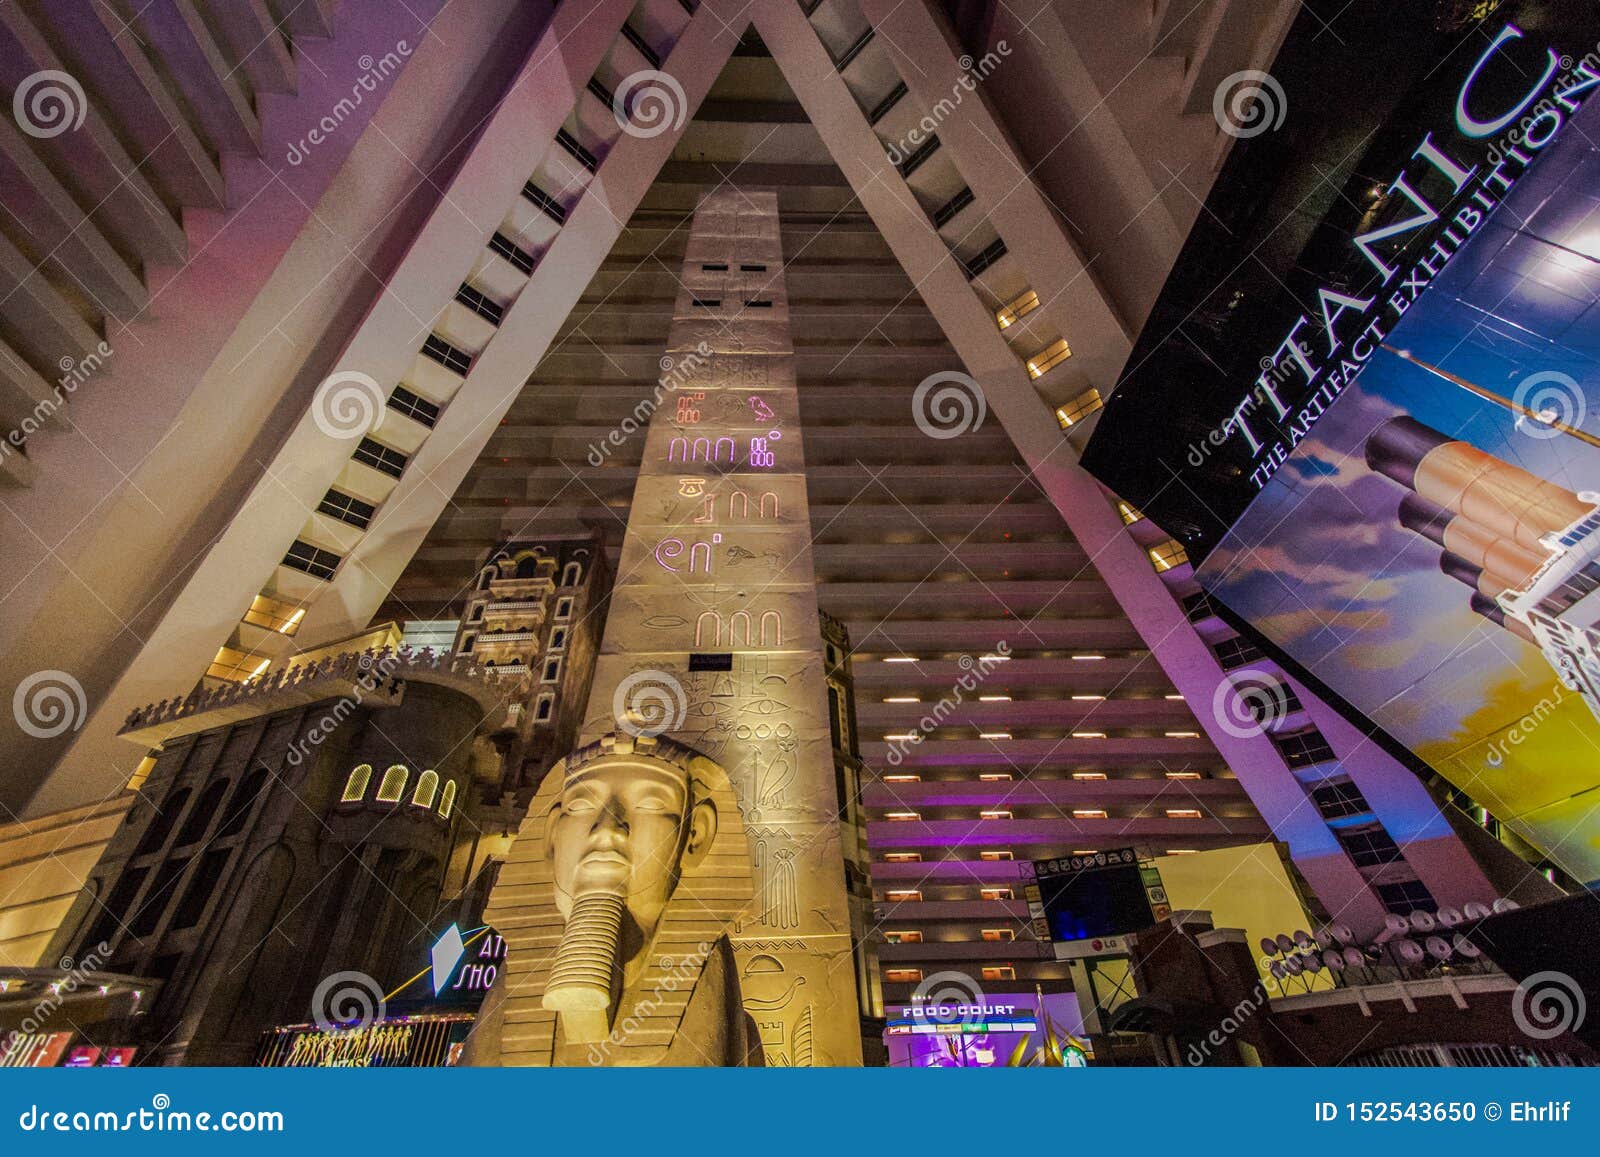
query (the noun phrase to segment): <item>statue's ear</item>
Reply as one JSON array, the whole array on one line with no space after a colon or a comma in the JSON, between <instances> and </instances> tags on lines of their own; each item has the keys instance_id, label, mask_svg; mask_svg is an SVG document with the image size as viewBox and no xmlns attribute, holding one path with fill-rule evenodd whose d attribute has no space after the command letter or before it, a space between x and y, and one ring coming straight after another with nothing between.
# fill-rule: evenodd
<instances>
[{"instance_id":1,"label":"statue's ear","mask_svg":"<svg viewBox=\"0 0 1600 1157\"><path fill-rule=\"evenodd\" d=\"M697 802L690 813L688 835L683 858L684 869L693 870L704 860L715 838L718 827L718 818L715 804L709 799Z\"/></svg>"},{"instance_id":2,"label":"statue's ear","mask_svg":"<svg viewBox=\"0 0 1600 1157\"><path fill-rule=\"evenodd\" d=\"M553 861L554 855L553 839L557 821L562 815L559 800L551 806L546 816L543 839L543 854L546 861Z\"/></svg>"}]
</instances>

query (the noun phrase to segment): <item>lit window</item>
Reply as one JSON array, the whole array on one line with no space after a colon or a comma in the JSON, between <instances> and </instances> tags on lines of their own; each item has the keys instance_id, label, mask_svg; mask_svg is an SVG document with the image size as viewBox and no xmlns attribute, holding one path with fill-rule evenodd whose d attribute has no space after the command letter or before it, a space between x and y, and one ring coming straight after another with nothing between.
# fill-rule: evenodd
<instances>
[{"instance_id":1,"label":"lit window","mask_svg":"<svg viewBox=\"0 0 1600 1157\"><path fill-rule=\"evenodd\" d=\"M1027 360L1027 368L1031 378L1038 379L1051 369L1071 356L1071 351L1065 338L1059 338Z\"/></svg>"},{"instance_id":2,"label":"lit window","mask_svg":"<svg viewBox=\"0 0 1600 1157\"><path fill-rule=\"evenodd\" d=\"M1162 543L1148 549L1148 554L1156 571L1160 573L1188 563L1187 553L1182 545L1175 540L1170 539Z\"/></svg>"},{"instance_id":3,"label":"lit window","mask_svg":"<svg viewBox=\"0 0 1600 1157\"><path fill-rule=\"evenodd\" d=\"M1177 693L1165 694L1164 698L1169 701L1184 701L1184 695Z\"/></svg>"},{"instance_id":4,"label":"lit window","mask_svg":"<svg viewBox=\"0 0 1600 1157\"><path fill-rule=\"evenodd\" d=\"M298 628L307 608L259 594L253 600L251 606L243 618L245 622L286 635L293 635Z\"/></svg>"},{"instance_id":5,"label":"lit window","mask_svg":"<svg viewBox=\"0 0 1600 1157\"><path fill-rule=\"evenodd\" d=\"M341 797L341 802L355 802L363 799L369 785L373 770L370 764L361 764L354 768L350 774Z\"/></svg>"},{"instance_id":6,"label":"lit window","mask_svg":"<svg viewBox=\"0 0 1600 1157\"><path fill-rule=\"evenodd\" d=\"M979 702L1008 702L1012 701L1012 696L1003 694L997 694L993 695L979 695Z\"/></svg>"},{"instance_id":7,"label":"lit window","mask_svg":"<svg viewBox=\"0 0 1600 1157\"><path fill-rule=\"evenodd\" d=\"M1180 730L1178 731L1167 731L1164 733L1166 738L1187 739L1199 738L1199 733L1191 730Z\"/></svg>"},{"instance_id":8,"label":"lit window","mask_svg":"<svg viewBox=\"0 0 1600 1157\"><path fill-rule=\"evenodd\" d=\"M1071 733L1074 739L1101 739L1106 738L1106 733L1098 731L1075 731Z\"/></svg>"},{"instance_id":9,"label":"lit window","mask_svg":"<svg viewBox=\"0 0 1600 1157\"><path fill-rule=\"evenodd\" d=\"M921 853L915 852L892 852L884 854L884 861L890 863L914 863L923 861Z\"/></svg>"},{"instance_id":10,"label":"lit window","mask_svg":"<svg viewBox=\"0 0 1600 1157\"><path fill-rule=\"evenodd\" d=\"M896 811L886 813L885 818L890 821L904 822L909 821L916 821L921 819L920 813L913 811Z\"/></svg>"},{"instance_id":11,"label":"lit window","mask_svg":"<svg viewBox=\"0 0 1600 1157\"><path fill-rule=\"evenodd\" d=\"M1202 813L1199 809L1185 808L1170 808L1165 810L1168 818L1181 819L1198 819L1202 818Z\"/></svg>"},{"instance_id":12,"label":"lit window","mask_svg":"<svg viewBox=\"0 0 1600 1157\"><path fill-rule=\"evenodd\" d=\"M899 944L924 942L924 933L919 930L901 930L899 931L889 931L884 934L887 942Z\"/></svg>"},{"instance_id":13,"label":"lit window","mask_svg":"<svg viewBox=\"0 0 1600 1157\"><path fill-rule=\"evenodd\" d=\"M1101 701L1105 699L1105 696L1101 694L1075 694L1070 697L1076 701Z\"/></svg>"},{"instance_id":14,"label":"lit window","mask_svg":"<svg viewBox=\"0 0 1600 1157\"><path fill-rule=\"evenodd\" d=\"M432 809L438 790L439 779L436 772L432 770L425 770L420 776L411 801L413 806Z\"/></svg>"},{"instance_id":15,"label":"lit window","mask_svg":"<svg viewBox=\"0 0 1600 1157\"><path fill-rule=\"evenodd\" d=\"M1030 289L997 312L996 319L1000 330L1008 328L1022 317L1030 313L1039 307L1040 301L1036 292Z\"/></svg>"},{"instance_id":16,"label":"lit window","mask_svg":"<svg viewBox=\"0 0 1600 1157\"><path fill-rule=\"evenodd\" d=\"M906 741L915 740L918 735L914 732L898 732L894 733L886 733L883 737L885 741Z\"/></svg>"},{"instance_id":17,"label":"lit window","mask_svg":"<svg viewBox=\"0 0 1600 1157\"><path fill-rule=\"evenodd\" d=\"M1080 423L1090 415L1102 408L1103 403L1099 390L1091 388L1056 409L1057 421L1063 429L1069 429Z\"/></svg>"},{"instance_id":18,"label":"lit window","mask_svg":"<svg viewBox=\"0 0 1600 1157\"><path fill-rule=\"evenodd\" d=\"M1072 813L1075 818L1086 819L1103 819L1108 818L1108 812L1104 809L1086 808L1084 809L1074 809Z\"/></svg>"},{"instance_id":19,"label":"lit window","mask_svg":"<svg viewBox=\"0 0 1600 1157\"><path fill-rule=\"evenodd\" d=\"M920 703L921 699L916 696L896 696L883 698L883 703L896 704L913 704Z\"/></svg>"},{"instance_id":20,"label":"lit window","mask_svg":"<svg viewBox=\"0 0 1600 1157\"><path fill-rule=\"evenodd\" d=\"M910 774L895 774L882 776L882 782L889 783L905 783L920 782L921 778L920 775Z\"/></svg>"},{"instance_id":21,"label":"lit window","mask_svg":"<svg viewBox=\"0 0 1600 1157\"><path fill-rule=\"evenodd\" d=\"M245 682L265 674L270 666L270 659L240 651L223 645L219 650L206 671L207 677L216 678L238 683Z\"/></svg>"},{"instance_id":22,"label":"lit window","mask_svg":"<svg viewBox=\"0 0 1600 1157\"><path fill-rule=\"evenodd\" d=\"M1008 740L1013 737L1009 731L989 731L980 733L978 738L986 740Z\"/></svg>"},{"instance_id":23,"label":"lit window","mask_svg":"<svg viewBox=\"0 0 1600 1157\"><path fill-rule=\"evenodd\" d=\"M884 980L889 983L920 983L923 979L923 970L916 968L886 968L883 973Z\"/></svg>"},{"instance_id":24,"label":"lit window","mask_svg":"<svg viewBox=\"0 0 1600 1157\"><path fill-rule=\"evenodd\" d=\"M1088 781L1106 780L1107 776L1105 772L1091 771L1074 772L1072 776L1073 780Z\"/></svg>"},{"instance_id":25,"label":"lit window","mask_svg":"<svg viewBox=\"0 0 1600 1157\"><path fill-rule=\"evenodd\" d=\"M910 656L886 656L882 661L888 663L915 663L919 661L916 657Z\"/></svg>"},{"instance_id":26,"label":"lit window","mask_svg":"<svg viewBox=\"0 0 1600 1157\"><path fill-rule=\"evenodd\" d=\"M446 782L440 801L438 812L441 817L448 820L452 814L457 791L457 784L454 780Z\"/></svg>"},{"instance_id":27,"label":"lit window","mask_svg":"<svg viewBox=\"0 0 1600 1157\"><path fill-rule=\"evenodd\" d=\"M1190 771L1167 771L1166 778L1170 780L1198 780L1204 777L1198 772Z\"/></svg>"},{"instance_id":28,"label":"lit window","mask_svg":"<svg viewBox=\"0 0 1600 1157\"><path fill-rule=\"evenodd\" d=\"M923 893L919 890L888 890L885 897L891 902L913 902L923 900Z\"/></svg>"},{"instance_id":29,"label":"lit window","mask_svg":"<svg viewBox=\"0 0 1600 1157\"><path fill-rule=\"evenodd\" d=\"M990 862L1010 861L1014 859L1013 851L1001 849L1002 850L984 850L980 852L980 860Z\"/></svg>"},{"instance_id":30,"label":"lit window","mask_svg":"<svg viewBox=\"0 0 1600 1157\"><path fill-rule=\"evenodd\" d=\"M1106 658L1105 654L1091 653L1085 653L1083 654L1075 654L1071 656L1072 660L1077 661L1100 661Z\"/></svg>"},{"instance_id":31,"label":"lit window","mask_svg":"<svg viewBox=\"0 0 1600 1157\"><path fill-rule=\"evenodd\" d=\"M1099 849L1072 849L1070 854L1075 856L1094 855L1098 853Z\"/></svg>"},{"instance_id":32,"label":"lit window","mask_svg":"<svg viewBox=\"0 0 1600 1157\"><path fill-rule=\"evenodd\" d=\"M996 809L988 809L980 811L980 818L986 820L1009 820L1013 818L1013 814L1010 810Z\"/></svg>"},{"instance_id":33,"label":"lit window","mask_svg":"<svg viewBox=\"0 0 1600 1157\"><path fill-rule=\"evenodd\" d=\"M980 890L980 898L985 901L1009 901L1014 899L1013 889L1009 887L987 887Z\"/></svg>"},{"instance_id":34,"label":"lit window","mask_svg":"<svg viewBox=\"0 0 1600 1157\"><path fill-rule=\"evenodd\" d=\"M1196 849L1167 849L1165 854L1171 856L1198 854Z\"/></svg>"},{"instance_id":35,"label":"lit window","mask_svg":"<svg viewBox=\"0 0 1600 1157\"><path fill-rule=\"evenodd\" d=\"M403 764L390 766L384 774L376 797L379 802L398 802L403 796L408 778L408 770Z\"/></svg>"},{"instance_id":36,"label":"lit window","mask_svg":"<svg viewBox=\"0 0 1600 1157\"><path fill-rule=\"evenodd\" d=\"M989 981L1016 980L1016 974L1014 966L1008 965L1000 965L998 966L985 966L982 970L982 979Z\"/></svg>"},{"instance_id":37,"label":"lit window","mask_svg":"<svg viewBox=\"0 0 1600 1157\"><path fill-rule=\"evenodd\" d=\"M981 937L983 941L997 942L1004 941L1008 942L1016 939L1015 930L1007 928L987 928L981 930Z\"/></svg>"},{"instance_id":38,"label":"lit window","mask_svg":"<svg viewBox=\"0 0 1600 1157\"><path fill-rule=\"evenodd\" d=\"M1144 519L1143 513L1128 502L1119 500L1117 506L1119 514L1126 525L1131 525Z\"/></svg>"},{"instance_id":39,"label":"lit window","mask_svg":"<svg viewBox=\"0 0 1600 1157\"><path fill-rule=\"evenodd\" d=\"M981 773L979 777L980 781L991 782L1008 782L1013 780L1013 773L1005 772L999 773Z\"/></svg>"}]
</instances>

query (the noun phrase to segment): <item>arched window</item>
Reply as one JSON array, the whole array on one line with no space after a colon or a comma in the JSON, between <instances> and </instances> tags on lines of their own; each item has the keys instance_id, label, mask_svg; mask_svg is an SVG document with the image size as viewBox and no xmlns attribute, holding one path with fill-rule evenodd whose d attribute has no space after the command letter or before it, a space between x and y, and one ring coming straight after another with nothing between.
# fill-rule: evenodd
<instances>
[{"instance_id":1,"label":"arched window","mask_svg":"<svg viewBox=\"0 0 1600 1157\"><path fill-rule=\"evenodd\" d=\"M230 785L229 780L219 780L210 785L202 794L186 818L175 843L174 847L185 847L202 840Z\"/></svg>"},{"instance_id":2,"label":"arched window","mask_svg":"<svg viewBox=\"0 0 1600 1157\"><path fill-rule=\"evenodd\" d=\"M398 802L403 797L409 773L405 766L397 764L387 769L380 783L376 798L379 802Z\"/></svg>"},{"instance_id":3,"label":"arched window","mask_svg":"<svg viewBox=\"0 0 1600 1157\"><path fill-rule=\"evenodd\" d=\"M138 856L159 850L166 842L191 795L190 789L184 788L175 792L157 808L157 812L134 854Z\"/></svg>"},{"instance_id":4,"label":"arched window","mask_svg":"<svg viewBox=\"0 0 1600 1157\"><path fill-rule=\"evenodd\" d=\"M457 783L452 780L445 783L438 810L440 816L445 819L449 819L452 815L454 803L457 791Z\"/></svg>"},{"instance_id":5,"label":"arched window","mask_svg":"<svg viewBox=\"0 0 1600 1157\"><path fill-rule=\"evenodd\" d=\"M341 802L356 802L363 799L370 784L373 770L371 764L362 764L355 767L350 774L341 797Z\"/></svg>"},{"instance_id":6,"label":"arched window","mask_svg":"<svg viewBox=\"0 0 1600 1157\"><path fill-rule=\"evenodd\" d=\"M515 578L536 578L540 559L536 554L528 554L518 559L515 570Z\"/></svg>"},{"instance_id":7,"label":"arched window","mask_svg":"<svg viewBox=\"0 0 1600 1157\"><path fill-rule=\"evenodd\" d=\"M480 575L478 585L478 590L485 590L489 588L490 584L496 573L496 568L492 565L484 569Z\"/></svg>"},{"instance_id":8,"label":"arched window","mask_svg":"<svg viewBox=\"0 0 1600 1157\"><path fill-rule=\"evenodd\" d=\"M582 579L582 567L580 563L574 561L567 564L564 569L560 586L564 587L577 585Z\"/></svg>"},{"instance_id":9,"label":"arched window","mask_svg":"<svg viewBox=\"0 0 1600 1157\"><path fill-rule=\"evenodd\" d=\"M428 808L433 806L438 790L439 778L436 772L432 770L425 770L420 777L411 801L413 806Z\"/></svg>"}]
</instances>

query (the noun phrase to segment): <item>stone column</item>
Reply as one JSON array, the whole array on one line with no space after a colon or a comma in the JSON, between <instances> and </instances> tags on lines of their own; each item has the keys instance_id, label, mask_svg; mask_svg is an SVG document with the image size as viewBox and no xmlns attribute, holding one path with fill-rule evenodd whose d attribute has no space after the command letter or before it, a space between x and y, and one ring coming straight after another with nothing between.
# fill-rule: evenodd
<instances>
[{"instance_id":1,"label":"stone column","mask_svg":"<svg viewBox=\"0 0 1600 1157\"><path fill-rule=\"evenodd\" d=\"M747 827L755 872L756 900L729 931L736 954L742 992L770 1065L860 1064L861 1055L849 917L834 775L793 355L775 193L723 188L704 196L694 217L669 338L581 742L618 730L668 735L706 754L728 770Z\"/></svg>"}]
</instances>

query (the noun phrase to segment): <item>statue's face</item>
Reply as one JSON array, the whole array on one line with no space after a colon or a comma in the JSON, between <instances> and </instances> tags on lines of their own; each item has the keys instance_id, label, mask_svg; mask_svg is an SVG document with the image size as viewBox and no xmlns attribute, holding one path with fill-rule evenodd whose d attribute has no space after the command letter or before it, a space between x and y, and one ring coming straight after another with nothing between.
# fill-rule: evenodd
<instances>
[{"instance_id":1,"label":"statue's face","mask_svg":"<svg viewBox=\"0 0 1600 1157\"><path fill-rule=\"evenodd\" d=\"M593 892L623 894L637 930L649 939L676 885L686 857L704 849L715 829L714 808L705 802L692 809L686 776L665 769L613 764L581 773L567 784L552 811L548 838L559 909L566 915L574 898Z\"/></svg>"}]
</instances>

